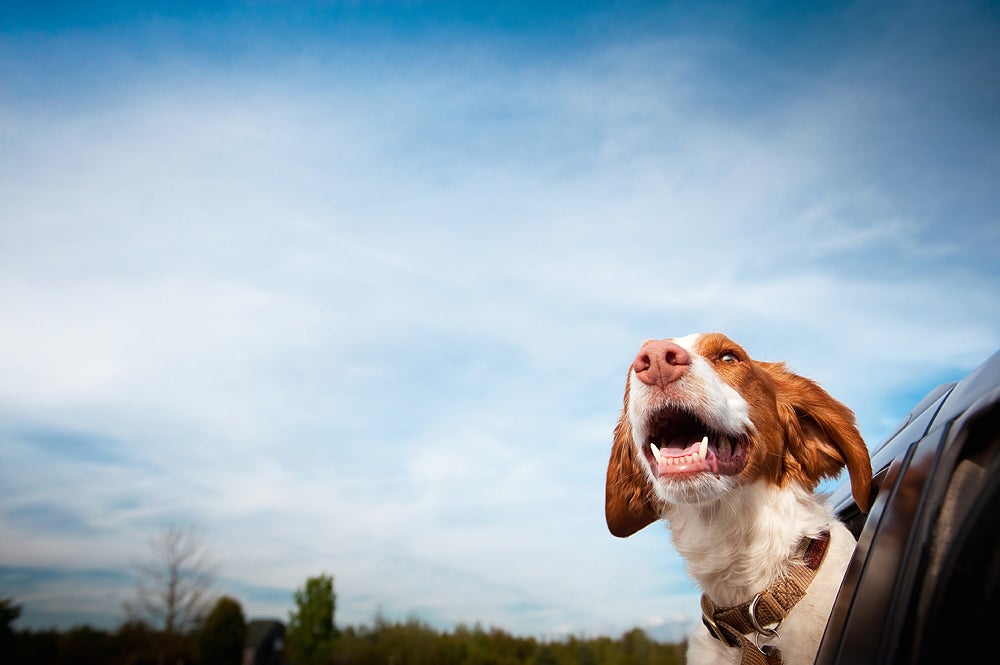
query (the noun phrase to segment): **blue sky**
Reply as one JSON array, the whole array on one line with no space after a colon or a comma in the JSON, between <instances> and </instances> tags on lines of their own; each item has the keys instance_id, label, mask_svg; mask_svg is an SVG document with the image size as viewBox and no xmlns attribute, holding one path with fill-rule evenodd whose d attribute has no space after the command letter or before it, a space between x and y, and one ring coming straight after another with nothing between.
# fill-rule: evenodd
<instances>
[{"instance_id":1,"label":"blue sky","mask_svg":"<svg viewBox=\"0 0 1000 665\"><path fill-rule=\"evenodd\" d=\"M333 574L341 626L417 616L441 629L478 622L528 636L617 634L637 625L668 639L695 625L698 596L660 525L622 541L607 534L603 516L604 473L627 367L642 339L723 330L760 359L785 361L855 409L865 438L873 446L935 385L960 378L1000 347L1000 189L1000 15L987 3L477 3L386 2L122 3L6 3L0 11L0 594L23 604L22 627L117 626L134 586L130 566L169 523L200 532L218 562L218 591L238 597L247 615L287 617L294 591L311 575Z\"/></svg>"}]
</instances>

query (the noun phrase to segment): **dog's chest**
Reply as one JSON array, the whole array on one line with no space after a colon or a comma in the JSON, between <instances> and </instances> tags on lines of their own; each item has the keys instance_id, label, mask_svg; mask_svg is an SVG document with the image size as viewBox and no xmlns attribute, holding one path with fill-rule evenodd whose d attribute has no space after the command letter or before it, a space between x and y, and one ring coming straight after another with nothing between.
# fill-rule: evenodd
<instances>
[{"instance_id":1,"label":"dog's chest","mask_svg":"<svg viewBox=\"0 0 1000 665\"><path fill-rule=\"evenodd\" d=\"M813 663L825 630L827 619L834 603L844 574L855 545L855 539L842 524L836 522L830 525L830 541L823 561L804 595L795 605L777 628L778 637L773 639L760 639L760 645L768 644L780 649L783 665L805 665ZM698 624L690 638L687 663L694 665L705 663L741 663L742 650L727 645L712 637L707 629ZM734 606L753 597L751 593L731 602ZM706 593L713 597L708 589L702 588ZM752 642L754 635L748 636Z\"/></svg>"}]
</instances>

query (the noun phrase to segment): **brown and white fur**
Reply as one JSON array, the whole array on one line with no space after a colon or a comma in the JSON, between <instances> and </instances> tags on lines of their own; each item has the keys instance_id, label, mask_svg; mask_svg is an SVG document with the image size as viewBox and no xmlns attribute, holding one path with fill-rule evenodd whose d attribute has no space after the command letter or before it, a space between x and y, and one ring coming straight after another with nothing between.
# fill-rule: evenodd
<instances>
[{"instance_id":1,"label":"brown and white fur","mask_svg":"<svg viewBox=\"0 0 1000 665\"><path fill-rule=\"evenodd\" d=\"M718 607L738 606L763 591L790 568L798 542L828 529L832 536L825 558L805 595L781 623L778 637L760 642L780 648L784 665L813 663L834 600L856 543L854 537L814 491L821 479L835 476L846 465L851 480L853 497L863 512L869 509L871 467L867 448L858 431L853 413L812 381L790 372L782 363L759 362L722 333L711 333L645 342L629 368L622 413L615 432L606 485L606 520L613 535L625 538L660 518L668 524L674 546L684 559L688 574ZM699 621L689 641L688 664L740 663L741 651L716 640Z\"/></svg>"}]
</instances>

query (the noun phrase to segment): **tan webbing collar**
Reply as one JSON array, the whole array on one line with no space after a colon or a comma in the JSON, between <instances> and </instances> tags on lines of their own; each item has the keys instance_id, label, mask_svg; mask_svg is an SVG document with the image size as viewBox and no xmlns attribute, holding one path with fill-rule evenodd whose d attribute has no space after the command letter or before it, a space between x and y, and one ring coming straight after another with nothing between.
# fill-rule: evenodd
<instances>
[{"instance_id":1,"label":"tan webbing collar","mask_svg":"<svg viewBox=\"0 0 1000 665\"><path fill-rule=\"evenodd\" d=\"M758 646L759 637L773 637L777 635L776 628L792 608L805 594L807 588L815 576L828 548L830 533L826 530L814 539L803 539L795 555L801 557L803 563L792 566L787 576L780 578L765 591L756 595L752 600L737 606L719 609L707 595L701 596L702 618L711 635L732 647L740 647L743 651L741 665L777 665L781 663L780 650L768 645ZM753 642L748 636L753 633Z\"/></svg>"}]
</instances>

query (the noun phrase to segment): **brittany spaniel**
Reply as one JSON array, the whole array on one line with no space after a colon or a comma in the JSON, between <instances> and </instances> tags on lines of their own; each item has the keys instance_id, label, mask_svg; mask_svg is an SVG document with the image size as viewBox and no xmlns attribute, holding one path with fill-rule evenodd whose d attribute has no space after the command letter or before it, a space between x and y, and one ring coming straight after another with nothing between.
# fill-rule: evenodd
<instances>
[{"instance_id":1,"label":"brittany spaniel","mask_svg":"<svg viewBox=\"0 0 1000 665\"><path fill-rule=\"evenodd\" d=\"M856 543L853 535L814 491L821 479L834 477L846 465L855 502L865 512L870 505L871 461L851 411L812 381L790 372L784 364L757 361L722 333L705 333L645 342L629 368L621 417L616 427L606 483L606 520L612 535L626 537L663 518L689 575L702 590L703 625L697 625L688 643L688 663L761 663L806 664L814 661L828 617Z\"/></svg>"}]
</instances>

